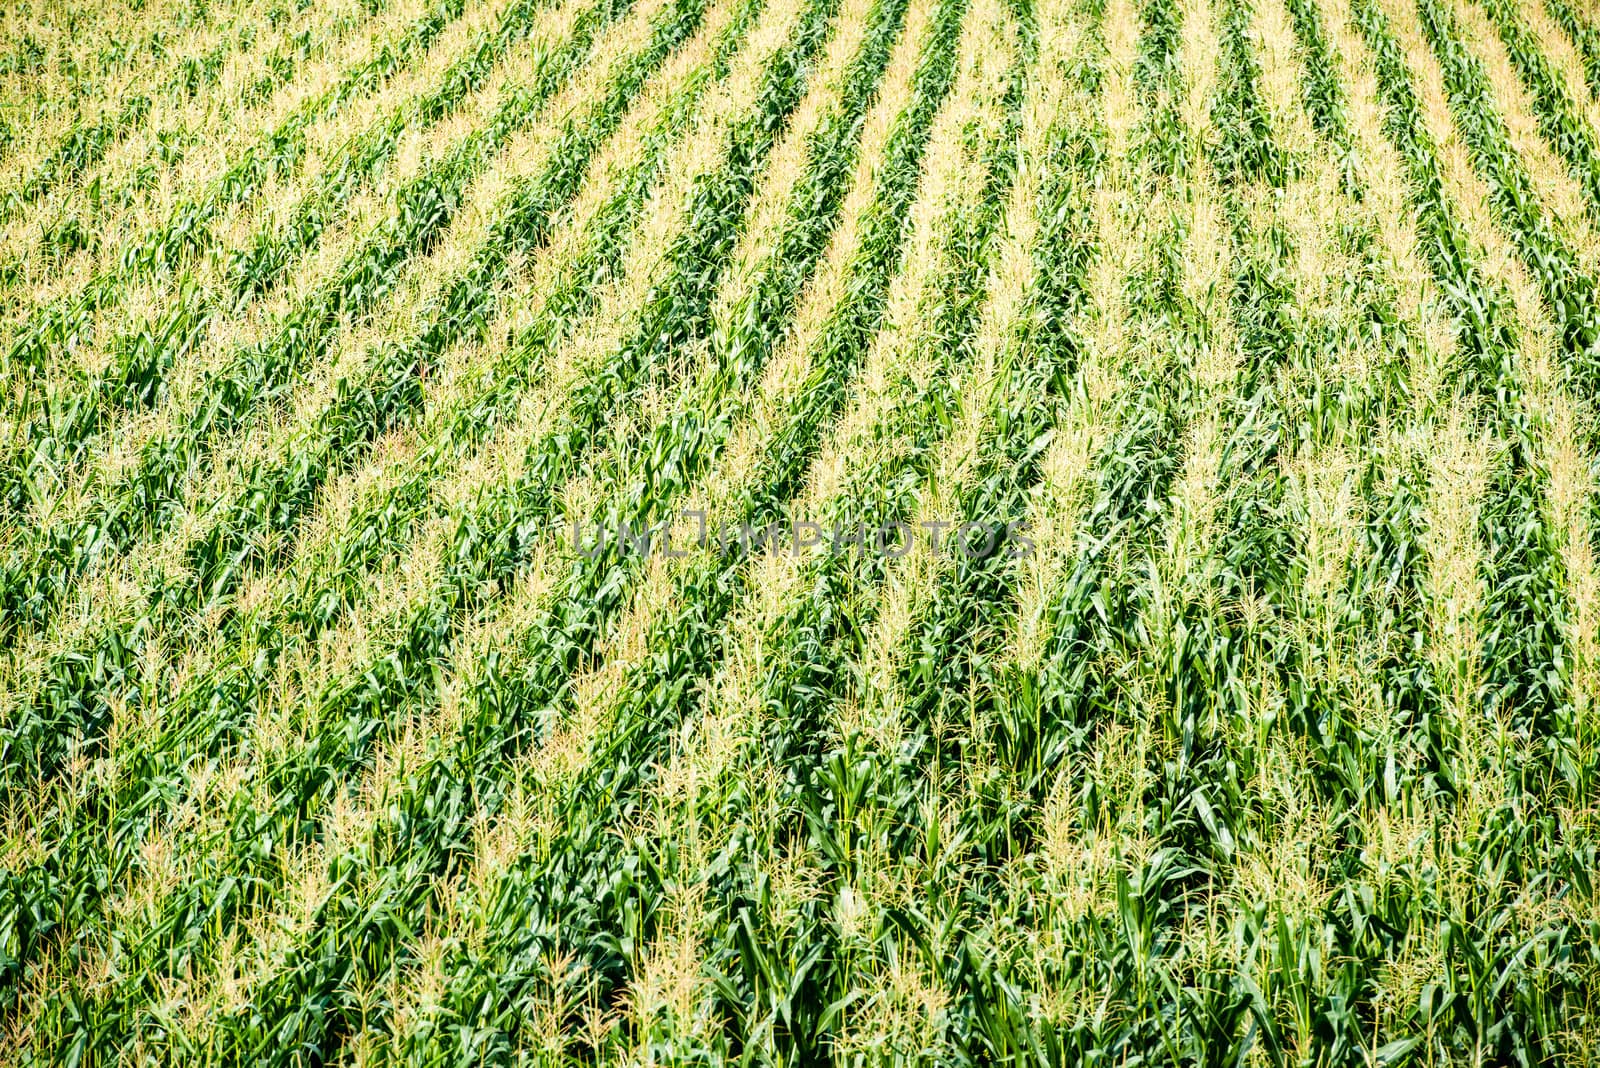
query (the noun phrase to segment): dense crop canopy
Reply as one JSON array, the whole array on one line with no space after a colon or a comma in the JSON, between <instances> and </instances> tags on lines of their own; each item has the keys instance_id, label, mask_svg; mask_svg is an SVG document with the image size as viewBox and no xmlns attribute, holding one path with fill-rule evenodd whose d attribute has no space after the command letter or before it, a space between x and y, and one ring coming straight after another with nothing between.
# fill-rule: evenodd
<instances>
[{"instance_id":1,"label":"dense crop canopy","mask_svg":"<svg viewBox=\"0 0 1600 1068\"><path fill-rule=\"evenodd\" d=\"M22 0L0 11L0 1061L26 1064L1571 1065L1600 1063L1600 14L1580 0Z\"/></svg>"}]
</instances>

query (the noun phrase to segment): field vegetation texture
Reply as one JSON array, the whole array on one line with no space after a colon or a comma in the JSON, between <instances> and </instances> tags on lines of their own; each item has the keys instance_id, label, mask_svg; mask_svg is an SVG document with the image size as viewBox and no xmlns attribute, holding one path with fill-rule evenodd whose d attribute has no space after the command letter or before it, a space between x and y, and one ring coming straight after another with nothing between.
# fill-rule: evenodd
<instances>
[{"instance_id":1,"label":"field vegetation texture","mask_svg":"<svg viewBox=\"0 0 1600 1068\"><path fill-rule=\"evenodd\" d=\"M1600 10L1583 0L20 0L0 9L0 1062L68 1064L1597 1065L1600 1059ZM1026 530L992 553L832 543L835 529ZM815 522L824 543L694 544L683 511L720 530ZM676 531L671 553L594 531Z\"/></svg>"}]
</instances>

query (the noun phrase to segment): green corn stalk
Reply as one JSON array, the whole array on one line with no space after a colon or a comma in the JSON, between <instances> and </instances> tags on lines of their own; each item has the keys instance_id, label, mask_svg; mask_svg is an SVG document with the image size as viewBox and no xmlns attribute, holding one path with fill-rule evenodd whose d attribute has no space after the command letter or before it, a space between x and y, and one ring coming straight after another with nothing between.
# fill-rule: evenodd
<instances>
[{"instance_id":1,"label":"green corn stalk","mask_svg":"<svg viewBox=\"0 0 1600 1068\"><path fill-rule=\"evenodd\" d=\"M484 82L514 43L531 31L534 18L545 6L545 0L525 0L507 9L497 26L484 31L477 43L442 75L440 84L353 136L290 212L285 223L268 222L244 245L228 253L232 306L273 288L305 250L312 247L358 192L384 171L406 131L429 126L448 116ZM54 482L55 473L80 460L92 448L111 415L133 407L151 407L165 399L167 374L186 350L201 339L226 297L185 285L179 289L176 305L155 322L112 341L113 359L109 372L98 378L79 373L42 400L43 409L22 433L14 450L28 458L7 468L18 475L0 489L0 503L20 512L33 495L32 486ZM561 65L551 63L528 88L531 102L547 98ZM594 20L586 20L573 47L581 51ZM607 3L595 6L603 23L620 5ZM178 266L170 255L183 246L168 244L168 266ZM226 200L220 196L210 206L214 213ZM300 111L307 119L318 112L308 108ZM303 139L291 142L303 150Z\"/></svg>"},{"instance_id":2,"label":"green corn stalk","mask_svg":"<svg viewBox=\"0 0 1600 1068\"><path fill-rule=\"evenodd\" d=\"M1587 211L1591 217L1600 217L1600 144L1557 71L1541 49L1537 38L1524 21L1516 6L1504 0L1483 0L1483 4L1524 86L1532 96L1541 137L1567 162L1570 174L1588 196Z\"/></svg>"},{"instance_id":3,"label":"green corn stalk","mask_svg":"<svg viewBox=\"0 0 1600 1068\"><path fill-rule=\"evenodd\" d=\"M137 784L158 782L193 759L195 745L212 754L234 744L247 726L249 712L270 677L270 665L285 653L282 633L305 629L309 641L336 620L346 588L420 523L419 507L430 484L512 411L520 389L538 369L528 341L513 352L513 362L522 375L489 376L493 385L461 409L441 414L427 465L357 514L347 539L334 545L331 558L311 562L305 583L291 585L286 603L262 616L233 616L224 624L224 635L245 658L240 664L227 661L171 700L173 731L146 743L150 749L133 759L137 770L124 797L89 797L78 817L107 818L117 812L131 844L159 810L159 797ZM88 650L68 655L48 675L34 710L90 709L99 724L114 700L147 701L157 697L141 693L124 670L157 621L176 626L196 607L192 582L176 580L151 592L154 615L109 627ZM577 191L585 165L655 66L694 28L703 7L685 2L659 19L652 43L620 65L602 104L614 106L612 119L592 122L586 113L574 117L547 172L512 196L505 228L554 212ZM587 257L574 265L550 311L558 320L581 309L585 296L583 285L618 247L621 225L647 194L653 169L648 159L602 214ZM58 924L69 930L85 921L74 912L59 916L33 898L13 894L48 870L52 886L75 886L76 878L53 867L54 857L43 866L17 875L7 893L11 943L25 950ZM677 117L705 84L702 78L667 116L656 136L658 143L670 137ZM220 595L234 580L221 574L204 595ZM112 870L122 870L132 859L131 851L111 858ZM78 900L78 907L97 908L97 894ZM73 832L64 825L63 840Z\"/></svg>"}]
</instances>

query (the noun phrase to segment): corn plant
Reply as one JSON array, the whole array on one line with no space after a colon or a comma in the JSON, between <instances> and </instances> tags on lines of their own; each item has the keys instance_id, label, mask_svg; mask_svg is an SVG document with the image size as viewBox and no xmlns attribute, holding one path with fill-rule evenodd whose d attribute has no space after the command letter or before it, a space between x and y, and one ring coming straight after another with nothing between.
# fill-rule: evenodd
<instances>
[{"instance_id":1,"label":"corn plant","mask_svg":"<svg viewBox=\"0 0 1600 1068\"><path fill-rule=\"evenodd\" d=\"M1600 508L1596 508L1600 29L1574 0L346 0L335 3L21 0L0 15L0 1029L7 1063L965 1064L1578 1065L1598 1060L1595 789L1600 769Z\"/></svg>"}]
</instances>

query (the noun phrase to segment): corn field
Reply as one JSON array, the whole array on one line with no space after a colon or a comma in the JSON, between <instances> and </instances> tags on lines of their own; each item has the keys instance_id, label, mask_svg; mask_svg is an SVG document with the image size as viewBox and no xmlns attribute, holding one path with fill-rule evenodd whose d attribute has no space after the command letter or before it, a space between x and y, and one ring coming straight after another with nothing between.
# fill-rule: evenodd
<instances>
[{"instance_id":1,"label":"corn field","mask_svg":"<svg viewBox=\"0 0 1600 1068\"><path fill-rule=\"evenodd\" d=\"M1600 1065L1600 8L1589 0L15 0L0 11L0 1064L367 1065Z\"/></svg>"}]
</instances>

